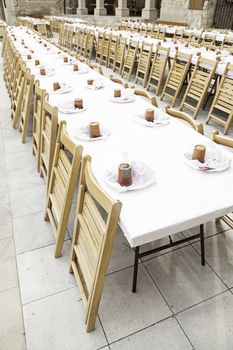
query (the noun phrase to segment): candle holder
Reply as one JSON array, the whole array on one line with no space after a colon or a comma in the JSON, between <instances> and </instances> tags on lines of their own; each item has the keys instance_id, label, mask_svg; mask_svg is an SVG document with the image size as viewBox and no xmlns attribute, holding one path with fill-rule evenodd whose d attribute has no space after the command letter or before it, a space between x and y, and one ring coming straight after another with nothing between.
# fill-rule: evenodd
<instances>
[{"instance_id":1,"label":"candle holder","mask_svg":"<svg viewBox=\"0 0 233 350\"><path fill-rule=\"evenodd\" d=\"M59 89L60 89L60 85L59 82L53 82L53 90L55 91Z\"/></svg>"},{"instance_id":2,"label":"candle holder","mask_svg":"<svg viewBox=\"0 0 233 350\"><path fill-rule=\"evenodd\" d=\"M41 68L40 71L41 76L42 75L46 75L46 71L45 68Z\"/></svg>"},{"instance_id":3,"label":"candle holder","mask_svg":"<svg viewBox=\"0 0 233 350\"><path fill-rule=\"evenodd\" d=\"M79 69L78 64L73 64L73 71L78 71Z\"/></svg>"},{"instance_id":4,"label":"candle holder","mask_svg":"<svg viewBox=\"0 0 233 350\"><path fill-rule=\"evenodd\" d=\"M206 147L203 145L195 145L192 157L193 160L198 160L202 163L206 162L205 161L205 159Z\"/></svg>"},{"instance_id":5,"label":"candle holder","mask_svg":"<svg viewBox=\"0 0 233 350\"><path fill-rule=\"evenodd\" d=\"M149 122L154 122L154 110L152 109L147 109L145 113L145 119Z\"/></svg>"},{"instance_id":6,"label":"candle holder","mask_svg":"<svg viewBox=\"0 0 233 350\"><path fill-rule=\"evenodd\" d=\"M40 65L40 62L37 58L35 61L35 66Z\"/></svg>"},{"instance_id":7,"label":"candle holder","mask_svg":"<svg viewBox=\"0 0 233 350\"><path fill-rule=\"evenodd\" d=\"M132 170L130 164L126 163L121 163L118 168L118 183L122 186L130 186L132 183Z\"/></svg>"},{"instance_id":8,"label":"candle holder","mask_svg":"<svg viewBox=\"0 0 233 350\"><path fill-rule=\"evenodd\" d=\"M64 63L68 63L68 57L65 56L63 59Z\"/></svg>"},{"instance_id":9,"label":"candle holder","mask_svg":"<svg viewBox=\"0 0 233 350\"><path fill-rule=\"evenodd\" d=\"M114 98L121 97L121 90L119 89L114 89Z\"/></svg>"},{"instance_id":10,"label":"candle holder","mask_svg":"<svg viewBox=\"0 0 233 350\"><path fill-rule=\"evenodd\" d=\"M100 137L101 136L100 134L100 130L99 123L97 122L91 122L89 126L89 131L91 139L92 138Z\"/></svg>"},{"instance_id":11,"label":"candle holder","mask_svg":"<svg viewBox=\"0 0 233 350\"><path fill-rule=\"evenodd\" d=\"M79 109L83 109L83 100L79 98L76 98L74 101L74 107Z\"/></svg>"},{"instance_id":12,"label":"candle holder","mask_svg":"<svg viewBox=\"0 0 233 350\"><path fill-rule=\"evenodd\" d=\"M88 85L93 85L94 81L93 79L88 79L87 82Z\"/></svg>"}]
</instances>

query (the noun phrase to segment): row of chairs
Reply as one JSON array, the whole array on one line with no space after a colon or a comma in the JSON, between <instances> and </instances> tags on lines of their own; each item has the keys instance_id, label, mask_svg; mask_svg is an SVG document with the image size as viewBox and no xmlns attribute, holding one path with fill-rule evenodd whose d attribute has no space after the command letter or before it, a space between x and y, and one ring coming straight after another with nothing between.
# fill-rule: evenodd
<instances>
[{"instance_id":1,"label":"row of chairs","mask_svg":"<svg viewBox=\"0 0 233 350\"><path fill-rule=\"evenodd\" d=\"M44 219L50 221L56 239L55 250L55 257L61 256L73 195L79 178L78 200L75 217L70 263L70 272L74 273L76 279L79 286L86 309L86 316L85 320L87 331L92 331L95 327L95 323L106 274L121 210L121 203L112 199L100 187L93 176L91 168L91 160L90 156L82 157L83 150L81 145L77 145L71 140L66 131L66 121L58 121L57 115L58 110L49 103L47 92L41 88L36 80L34 92L33 127L32 141L33 153L36 158L37 169L44 178L47 186L47 197ZM17 85L19 81L24 81L21 85L25 87L25 78L20 72L26 72L25 66L8 35L4 39L3 57L4 61L4 78L8 92L12 102L21 116L23 108L23 100L15 99L16 90L22 91L23 87ZM16 71L10 68L15 60L15 55L17 56ZM31 107L32 99L26 98L24 103ZM105 218L103 218L101 208L105 211ZM14 84L10 83L13 78Z\"/></svg>"}]
</instances>

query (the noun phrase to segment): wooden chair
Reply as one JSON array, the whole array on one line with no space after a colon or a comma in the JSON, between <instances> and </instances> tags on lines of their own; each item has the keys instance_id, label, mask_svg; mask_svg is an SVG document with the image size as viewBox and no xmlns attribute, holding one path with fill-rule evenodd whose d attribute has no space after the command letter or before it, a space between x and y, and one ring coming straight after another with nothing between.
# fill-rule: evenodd
<instances>
[{"instance_id":1,"label":"wooden chair","mask_svg":"<svg viewBox=\"0 0 233 350\"><path fill-rule=\"evenodd\" d=\"M157 35L157 39L162 40L165 38L166 33L166 29L162 27L159 27L159 30Z\"/></svg>"},{"instance_id":2,"label":"wooden chair","mask_svg":"<svg viewBox=\"0 0 233 350\"><path fill-rule=\"evenodd\" d=\"M126 83L122 80L113 76L114 75L110 75L109 77L111 81L113 81L115 83L120 84L124 86L124 88L129 88L129 87L128 83Z\"/></svg>"},{"instance_id":3,"label":"wooden chair","mask_svg":"<svg viewBox=\"0 0 233 350\"><path fill-rule=\"evenodd\" d=\"M189 70L191 62L192 55L186 54L179 51L177 51L174 58L173 63L171 67L162 92L161 99L162 100L165 96L170 99L171 99L171 105L174 106L178 98Z\"/></svg>"},{"instance_id":4,"label":"wooden chair","mask_svg":"<svg viewBox=\"0 0 233 350\"><path fill-rule=\"evenodd\" d=\"M102 53L102 57L101 64L104 64L106 66L108 65L109 53L109 46L111 39L111 34L105 33L104 37Z\"/></svg>"},{"instance_id":5,"label":"wooden chair","mask_svg":"<svg viewBox=\"0 0 233 350\"><path fill-rule=\"evenodd\" d=\"M233 74L233 64L228 63L222 76L216 92L211 106L208 114L206 123L208 124L210 120L212 120L221 125L224 126L224 134L226 134L232 122L233 118L233 79L229 77L229 73Z\"/></svg>"},{"instance_id":6,"label":"wooden chair","mask_svg":"<svg viewBox=\"0 0 233 350\"><path fill-rule=\"evenodd\" d=\"M100 63L101 65L102 61L102 57L104 41L104 33L99 32L97 41L96 52L96 62Z\"/></svg>"},{"instance_id":7,"label":"wooden chair","mask_svg":"<svg viewBox=\"0 0 233 350\"><path fill-rule=\"evenodd\" d=\"M80 180L78 200L75 219L71 255L70 272L74 274L81 293L82 298L86 309L85 322L87 331L89 332L95 329L95 323L104 285L104 279L107 272L112 250L121 209L121 202L115 201L106 193L100 188L93 175L91 169L91 161L90 157L86 156L83 161ZM99 207L103 208L107 216L106 222L102 217L99 211Z\"/></svg>"},{"instance_id":8,"label":"wooden chair","mask_svg":"<svg viewBox=\"0 0 233 350\"><path fill-rule=\"evenodd\" d=\"M228 137L219 135L219 131L215 130L214 130L212 134L212 140L217 143L227 147L233 148L233 139ZM233 216L231 212L231 216L228 214L216 219L218 220L215 221L223 220L227 225L233 229Z\"/></svg>"},{"instance_id":9,"label":"wooden chair","mask_svg":"<svg viewBox=\"0 0 233 350\"><path fill-rule=\"evenodd\" d=\"M202 43L201 43L203 46L207 44L208 45L215 45L216 35L216 34L209 32L205 32L207 33L204 33L202 41Z\"/></svg>"},{"instance_id":10,"label":"wooden chair","mask_svg":"<svg viewBox=\"0 0 233 350\"><path fill-rule=\"evenodd\" d=\"M158 37L159 30L159 26L158 25L154 25L153 28L151 35L152 38L157 39Z\"/></svg>"},{"instance_id":11,"label":"wooden chair","mask_svg":"<svg viewBox=\"0 0 233 350\"><path fill-rule=\"evenodd\" d=\"M149 93L144 90L135 89L134 92L135 95L143 97L147 99L153 106L158 107L157 101L155 96L151 97L149 96L151 95L147 94Z\"/></svg>"},{"instance_id":12,"label":"wooden chair","mask_svg":"<svg viewBox=\"0 0 233 350\"><path fill-rule=\"evenodd\" d=\"M92 59L93 50L94 46L94 32L92 31L88 31L87 36L86 48L85 53L85 57L90 58L88 59Z\"/></svg>"},{"instance_id":13,"label":"wooden chair","mask_svg":"<svg viewBox=\"0 0 233 350\"><path fill-rule=\"evenodd\" d=\"M99 74L104 75L104 73L102 67L98 64L90 62L89 63L89 67L93 69L94 70L96 70Z\"/></svg>"},{"instance_id":14,"label":"wooden chair","mask_svg":"<svg viewBox=\"0 0 233 350\"><path fill-rule=\"evenodd\" d=\"M145 87L147 80L151 63L151 58L152 54L153 44L148 44L144 42L142 42L142 49L141 47L140 54L137 69L136 73L135 82L142 81L144 87Z\"/></svg>"},{"instance_id":15,"label":"wooden chair","mask_svg":"<svg viewBox=\"0 0 233 350\"><path fill-rule=\"evenodd\" d=\"M38 32L44 36L48 37L47 29L46 24L42 23L38 23L40 24L37 24L37 28Z\"/></svg>"},{"instance_id":16,"label":"wooden chair","mask_svg":"<svg viewBox=\"0 0 233 350\"><path fill-rule=\"evenodd\" d=\"M221 49L225 49L229 51L231 53L233 53L233 37L231 36L226 35L224 38L223 43L222 41Z\"/></svg>"},{"instance_id":17,"label":"wooden chair","mask_svg":"<svg viewBox=\"0 0 233 350\"><path fill-rule=\"evenodd\" d=\"M28 126L28 122L29 120L32 103L32 99L34 84L34 75L31 74L30 70L27 70L25 74L25 78L23 91L22 104L20 114L19 131L23 132L22 133L22 143L25 143ZM15 127L14 122L13 125Z\"/></svg>"},{"instance_id":18,"label":"wooden chair","mask_svg":"<svg viewBox=\"0 0 233 350\"><path fill-rule=\"evenodd\" d=\"M116 54L114 62L113 69L114 73L116 71L120 74L121 74L123 67L125 57L126 43L126 38L124 38L120 37L117 45Z\"/></svg>"},{"instance_id":19,"label":"wooden chair","mask_svg":"<svg viewBox=\"0 0 233 350\"><path fill-rule=\"evenodd\" d=\"M11 117L13 121L13 127L16 129L19 118L22 102L24 86L25 79L25 75L28 69L27 69L22 60L20 60L19 66L18 75L15 79L13 89L12 101L11 108Z\"/></svg>"},{"instance_id":20,"label":"wooden chair","mask_svg":"<svg viewBox=\"0 0 233 350\"><path fill-rule=\"evenodd\" d=\"M39 83L39 81L35 81L34 101L33 120L33 124L32 145L32 151L36 158L37 168L38 173L40 170L41 144L41 130L42 120L43 102L46 95L46 100L48 97L48 95L45 90L40 88Z\"/></svg>"},{"instance_id":21,"label":"wooden chair","mask_svg":"<svg viewBox=\"0 0 233 350\"><path fill-rule=\"evenodd\" d=\"M184 95L180 107L180 111L185 107L190 110L194 113L194 119L196 119L200 109L204 101L208 91L209 86L214 75L217 67L218 62L204 58L199 56L196 64L192 73L192 75ZM203 67L207 67L208 65L208 70ZM192 100L192 105L191 103Z\"/></svg>"},{"instance_id":22,"label":"wooden chair","mask_svg":"<svg viewBox=\"0 0 233 350\"><path fill-rule=\"evenodd\" d=\"M118 42L119 40L119 36L117 35L111 35L109 46L109 54L108 58L107 67L113 68L114 66L115 59L117 51Z\"/></svg>"},{"instance_id":23,"label":"wooden chair","mask_svg":"<svg viewBox=\"0 0 233 350\"><path fill-rule=\"evenodd\" d=\"M58 121L57 114L58 116L58 111L57 107L53 107L49 104L48 99L48 95L45 93L43 101L42 117L41 126L41 150L39 164L40 162L40 175L44 177L47 185L47 189L48 189L51 172L54 153L56 142L57 133L58 125Z\"/></svg>"},{"instance_id":24,"label":"wooden chair","mask_svg":"<svg viewBox=\"0 0 233 350\"><path fill-rule=\"evenodd\" d=\"M131 76L135 65L137 50L138 52L138 42L136 41L130 40L128 47L128 48L123 66L121 74L121 77L127 76L128 81L130 81Z\"/></svg>"},{"instance_id":25,"label":"wooden chair","mask_svg":"<svg viewBox=\"0 0 233 350\"><path fill-rule=\"evenodd\" d=\"M182 39L184 35L184 29L182 28L176 28L174 34L173 39L178 40Z\"/></svg>"},{"instance_id":26,"label":"wooden chair","mask_svg":"<svg viewBox=\"0 0 233 350\"><path fill-rule=\"evenodd\" d=\"M162 46L157 46L156 50L152 64L149 77L147 87L147 91L150 87L154 87L156 95L158 95L160 90L161 86L164 76L165 70L169 57L169 55L170 49Z\"/></svg>"},{"instance_id":27,"label":"wooden chair","mask_svg":"<svg viewBox=\"0 0 233 350\"><path fill-rule=\"evenodd\" d=\"M166 106L165 109L166 113L173 117L180 119L186 122L192 126L193 128L194 129L201 134L204 135L204 131L203 124L195 121L187 114L183 112L175 110L170 108L170 106Z\"/></svg>"},{"instance_id":28,"label":"wooden chair","mask_svg":"<svg viewBox=\"0 0 233 350\"><path fill-rule=\"evenodd\" d=\"M62 249L66 231L74 192L80 168L82 156L82 146L76 144L71 140L66 131L66 122L61 120L59 127L58 134L49 184L45 216L45 220L49 220L56 238L55 253L55 257L61 256Z\"/></svg>"}]
</instances>

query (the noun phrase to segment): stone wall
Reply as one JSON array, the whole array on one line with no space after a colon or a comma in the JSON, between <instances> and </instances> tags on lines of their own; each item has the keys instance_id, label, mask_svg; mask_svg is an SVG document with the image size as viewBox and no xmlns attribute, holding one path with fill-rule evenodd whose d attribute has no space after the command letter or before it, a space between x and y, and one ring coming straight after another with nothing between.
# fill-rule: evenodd
<instances>
[{"instance_id":1,"label":"stone wall","mask_svg":"<svg viewBox=\"0 0 233 350\"><path fill-rule=\"evenodd\" d=\"M216 7L217 0L205 0L203 10L192 10L188 9L189 0L162 0L160 16L160 20L172 21L183 22L187 23L191 27L205 27L203 28L211 27L213 23L215 7Z\"/></svg>"},{"instance_id":2,"label":"stone wall","mask_svg":"<svg viewBox=\"0 0 233 350\"><path fill-rule=\"evenodd\" d=\"M10 24L14 24L17 16L25 16L27 15L40 17L49 14L59 14L63 12L63 0L7 0L6 3L6 8L4 8L7 23Z\"/></svg>"}]
</instances>

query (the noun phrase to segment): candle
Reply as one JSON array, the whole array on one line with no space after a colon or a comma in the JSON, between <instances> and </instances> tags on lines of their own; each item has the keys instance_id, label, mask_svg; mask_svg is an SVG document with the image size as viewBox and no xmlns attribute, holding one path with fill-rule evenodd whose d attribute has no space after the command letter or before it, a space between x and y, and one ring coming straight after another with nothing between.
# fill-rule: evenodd
<instances>
[{"instance_id":1,"label":"candle","mask_svg":"<svg viewBox=\"0 0 233 350\"><path fill-rule=\"evenodd\" d=\"M99 123L97 122L91 122L89 126L90 137L93 138L99 137L101 136L100 133Z\"/></svg>"},{"instance_id":2,"label":"candle","mask_svg":"<svg viewBox=\"0 0 233 350\"><path fill-rule=\"evenodd\" d=\"M195 145L192 157L193 160L198 160L202 163L206 162L205 161L205 159L206 147L203 145Z\"/></svg>"},{"instance_id":3,"label":"candle","mask_svg":"<svg viewBox=\"0 0 233 350\"><path fill-rule=\"evenodd\" d=\"M152 109L147 109L145 113L145 119L149 122L154 122L154 110Z\"/></svg>"},{"instance_id":4,"label":"candle","mask_svg":"<svg viewBox=\"0 0 233 350\"><path fill-rule=\"evenodd\" d=\"M118 183L122 186L130 186L132 183L132 173L131 166L127 163L121 163L118 168Z\"/></svg>"},{"instance_id":5,"label":"candle","mask_svg":"<svg viewBox=\"0 0 233 350\"><path fill-rule=\"evenodd\" d=\"M78 64L74 64L73 67L73 71L78 71L79 69Z\"/></svg>"},{"instance_id":6,"label":"candle","mask_svg":"<svg viewBox=\"0 0 233 350\"><path fill-rule=\"evenodd\" d=\"M119 89L114 89L114 97L116 98L117 97L121 97L121 90Z\"/></svg>"},{"instance_id":7,"label":"candle","mask_svg":"<svg viewBox=\"0 0 233 350\"><path fill-rule=\"evenodd\" d=\"M27 55L27 59L30 60L31 59L31 55Z\"/></svg>"},{"instance_id":8,"label":"candle","mask_svg":"<svg viewBox=\"0 0 233 350\"><path fill-rule=\"evenodd\" d=\"M93 85L94 81L93 79L88 79L87 82L88 85Z\"/></svg>"},{"instance_id":9,"label":"candle","mask_svg":"<svg viewBox=\"0 0 233 350\"><path fill-rule=\"evenodd\" d=\"M42 75L46 75L46 70L43 68L40 69L40 74Z\"/></svg>"},{"instance_id":10,"label":"candle","mask_svg":"<svg viewBox=\"0 0 233 350\"><path fill-rule=\"evenodd\" d=\"M83 100L79 98L76 98L74 101L74 107L79 109L83 109Z\"/></svg>"},{"instance_id":11,"label":"candle","mask_svg":"<svg viewBox=\"0 0 233 350\"><path fill-rule=\"evenodd\" d=\"M40 62L37 58L35 61L35 66L39 65L40 63Z\"/></svg>"},{"instance_id":12,"label":"candle","mask_svg":"<svg viewBox=\"0 0 233 350\"><path fill-rule=\"evenodd\" d=\"M59 82L53 82L53 90L55 91L59 89L60 89L60 85Z\"/></svg>"},{"instance_id":13,"label":"candle","mask_svg":"<svg viewBox=\"0 0 233 350\"><path fill-rule=\"evenodd\" d=\"M68 61L68 57L65 56L63 59L64 63L67 63Z\"/></svg>"}]
</instances>

